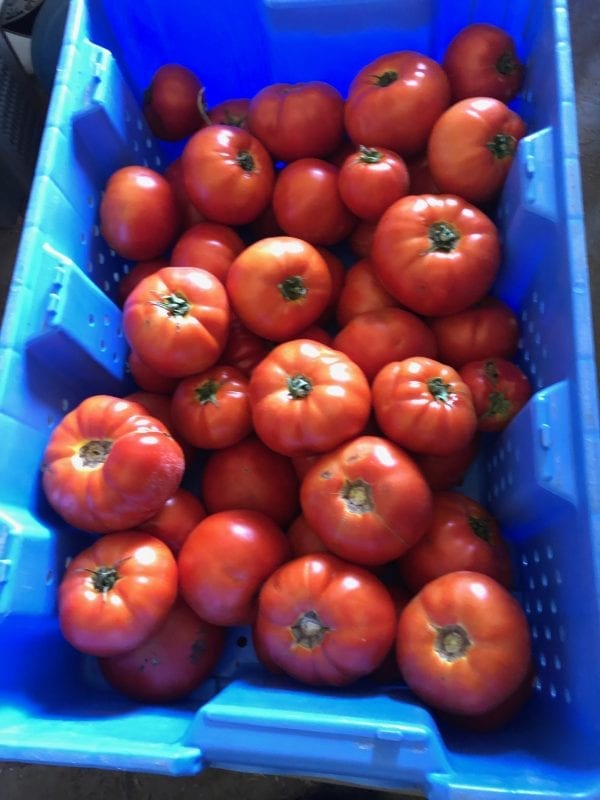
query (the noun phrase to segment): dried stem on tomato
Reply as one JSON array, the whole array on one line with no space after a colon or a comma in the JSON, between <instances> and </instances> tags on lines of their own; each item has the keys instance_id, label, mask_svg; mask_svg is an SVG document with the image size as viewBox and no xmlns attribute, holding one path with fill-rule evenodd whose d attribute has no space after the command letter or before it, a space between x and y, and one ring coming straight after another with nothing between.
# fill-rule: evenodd
<instances>
[{"instance_id":1,"label":"dried stem on tomato","mask_svg":"<svg viewBox=\"0 0 600 800\"><path fill-rule=\"evenodd\" d=\"M465 656L472 644L464 628L459 625L448 625L437 629L437 633L435 643L435 650L442 659L451 663Z\"/></svg>"},{"instance_id":2,"label":"dried stem on tomato","mask_svg":"<svg viewBox=\"0 0 600 800\"><path fill-rule=\"evenodd\" d=\"M300 615L294 624L290 629L294 637L295 643L307 649L313 649L321 644L325 636L331 629L322 622L317 614L314 610L310 610Z\"/></svg>"}]
</instances>

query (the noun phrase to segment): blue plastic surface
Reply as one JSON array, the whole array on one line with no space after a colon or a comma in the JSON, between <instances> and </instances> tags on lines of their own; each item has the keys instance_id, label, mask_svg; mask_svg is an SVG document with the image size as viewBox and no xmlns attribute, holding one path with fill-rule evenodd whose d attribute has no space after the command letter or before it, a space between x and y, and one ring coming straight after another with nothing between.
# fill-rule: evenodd
<instances>
[{"instance_id":1,"label":"blue plastic surface","mask_svg":"<svg viewBox=\"0 0 600 800\"><path fill-rule=\"evenodd\" d=\"M600 794L600 681L600 589L600 447L597 388L583 220L566 0L426 0L226 0L208 5L182 0L174 10L160 1L72 0L25 226L0 337L0 423L3 439L0 491L0 759L186 774L212 765L247 771L326 777L366 786L419 790L434 800L597 798ZM266 83L316 78L332 82L344 93L353 74L376 55L398 49L417 49L440 59L451 36L471 21L490 21L510 30L527 65L526 84L514 104L529 125L497 210L504 248L503 268L494 290L518 312L523 332L518 358L537 393L499 439L490 440L468 484L494 511L511 543L518 574L518 594L531 623L538 679L534 697L508 729L485 736L460 732L441 722L401 686L380 687L367 681L344 691L312 691L291 681L271 678L258 666L246 631L233 631L215 675L189 699L175 706L153 707L129 702L106 687L93 660L80 656L62 641L56 617L56 589L67 559L90 541L59 521L40 492L39 464L52 427L85 396L97 392L121 394L130 390L116 288L128 266L104 245L97 227L98 205L107 176L120 165L137 162L161 169L180 151L180 145L158 145L139 114L141 94L158 65L177 60L195 69L205 82L209 106L231 97L250 96Z\"/></svg>"}]
</instances>

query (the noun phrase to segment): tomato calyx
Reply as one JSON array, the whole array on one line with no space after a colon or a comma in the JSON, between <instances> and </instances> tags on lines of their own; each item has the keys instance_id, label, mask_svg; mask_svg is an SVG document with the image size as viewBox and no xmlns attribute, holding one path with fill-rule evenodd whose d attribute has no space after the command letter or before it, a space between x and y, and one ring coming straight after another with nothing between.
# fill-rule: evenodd
<instances>
[{"instance_id":1,"label":"tomato calyx","mask_svg":"<svg viewBox=\"0 0 600 800\"><path fill-rule=\"evenodd\" d=\"M435 651L441 658L449 663L452 663L465 656L472 644L465 629L460 625L456 624L454 625L447 625L436 629L437 633L434 646Z\"/></svg>"},{"instance_id":2,"label":"tomato calyx","mask_svg":"<svg viewBox=\"0 0 600 800\"><path fill-rule=\"evenodd\" d=\"M78 453L82 466L86 468L94 468L104 463L106 460L113 444L113 440L90 440L81 446Z\"/></svg>"},{"instance_id":3,"label":"tomato calyx","mask_svg":"<svg viewBox=\"0 0 600 800\"><path fill-rule=\"evenodd\" d=\"M371 485L359 478L353 481L346 480L341 493L341 497L345 502L348 509L351 513L362 514L370 512L374 509L374 504Z\"/></svg>"},{"instance_id":4,"label":"tomato calyx","mask_svg":"<svg viewBox=\"0 0 600 800\"><path fill-rule=\"evenodd\" d=\"M453 394L452 389L452 385L448 383L445 383L441 377L436 377L427 381L427 386L429 391L435 400L438 400L443 403L449 403L450 399Z\"/></svg>"},{"instance_id":5,"label":"tomato calyx","mask_svg":"<svg viewBox=\"0 0 600 800\"><path fill-rule=\"evenodd\" d=\"M304 282L301 276L289 276L276 286L286 301L294 301L305 297L308 291Z\"/></svg>"},{"instance_id":6,"label":"tomato calyx","mask_svg":"<svg viewBox=\"0 0 600 800\"><path fill-rule=\"evenodd\" d=\"M198 402L202 405L209 403L211 403L216 406L218 405L217 400L217 394L221 384L217 381L213 379L208 379L199 386L195 388L195 396Z\"/></svg>"},{"instance_id":7,"label":"tomato calyx","mask_svg":"<svg viewBox=\"0 0 600 800\"><path fill-rule=\"evenodd\" d=\"M486 378L487 378L495 385L499 377L499 373L496 365L493 360L489 360L484 363L483 371Z\"/></svg>"},{"instance_id":8,"label":"tomato calyx","mask_svg":"<svg viewBox=\"0 0 600 800\"><path fill-rule=\"evenodd\" d=\"M491 140L486 143L486 146L495 158L499 160L513 156L516 150L517 142L516 138L510 134L498 133Z\"/></svg>"},{"instance_id":9,"label":"tomato calyx","mask_svg":"<svg viewBox=\"0 0 600 800\"><path fill-rule=\"evenodd\" d=\"M374 80L376 85L384 88L394 83L398 78L398 73L394 70L387 70L379 75L374 75Z\"/></svg>"},{"instance_id":10,"label":"tomato calyx","mask_svg":"<svg viewBox=\"0 0 600 800\"><path fill-rule=\"evenodd\" d=\"M190 309L190 304L184 295L176 291L168 295L163 296L159 301L152 301L153 304L165 310L171 316L186 316Z\"/></svg>"},{"instance_id":11,"label":"tomato calyx","mask_svg":"<svg viewBox=\"0 0 600 800\"><path fill-rule=\"evenodd\" d=\"M289 396L293 399L301 399L307 396L312 391L313 387L312 383L309 378L301 374L295 374L297 375L290 376L287 381L288 391Z\"/></svg>"},{"instance_id":12,"label":"tomato calyx","mask_svg":"<svg viewBox=\"0 0 600 800\"><path fill-rule=\"evenodd\" d=\"M428 252L437 252L450 253L455 249L461 237L457 229L449 223L442 221L437 221L430 225L428 232L428 237L431 244Z\"/></svg>"},{"instance_id":13,"label":"tomato calyx","mask_svg":"<svg viewBox=\"0 0 600 800\"><path fill-rule=\"evenodd\" d=\"M296 644L310 650L320 646L326 635L331 629L322 622L317 613L312 609L301 614L296 621L290 628Z\"/></svg>"},{"instance_id":14,"label":"tomato calyx","mask_svg":"<svg viewBox=\"0 0 600 800\"><path fill-rule=\"evenodd\" d=\"M86 570L92 575L91 582L94 590L99 593L105 594L112 590L114 586L120 577L118 570L116 566L101 566L93 570Z\"/></svg>"},{"instance_id":15,"label":"tomato calyx","mask_svg":"<svg viewBox=\"0 0 600 800\"><path fill-rule=\"evenodd\" d=\"M468 518L469 525L474 534L487 543L491 543L492 539L490 521L484 518L471 515Z\"/></svg>"},{"instance_id":16,"label":"tomato calyx","mask_svg":"<svg viewBox=\"0 0 600 800\"><path fill-rule=\"evenodd\" d=\"M497 72L504 76L508 76L519 69L519 63L514 54L511 50L505 50L500 56L496 62L495 69L496 67Z\"/></svg>"},{"instance_id":17,"label":"tomato calyx","mask_svg":"<svg viewBox=\"0 0 600 800\"><path fill-rule=\"evenodd\" d=\"M363 163L372 164L379 163L383 159L383 155L380 151L375 148L370 148L363 145L359 145L359 150L360 154L357 160L359 163Z\"/></svg>"},{"instance_id":18,"label":"tomato calyx","mask_svg":"<svg viewBox=\"0 0 600 800\"><path fill-rule=\"evenodd\" d=\"M482 416L482 419L486 419L492 417L504 419L510 414L511 404L504 393L495 391L496 392L491 392L488 398L488 407Z\"/></svg>"},{"instance_id":19,"label":"tomato calyx","mask_svg":"<svg viewBox=\"0 0 600 800\"><path fill-rule=\"evenodd\" d=\"M255 167L255 162L253 157L250 151L242 150L237 153L236 159L236 163L240 166L242 170L246 172L250 172L254 171Z\"/></svg>"}]
</instances>

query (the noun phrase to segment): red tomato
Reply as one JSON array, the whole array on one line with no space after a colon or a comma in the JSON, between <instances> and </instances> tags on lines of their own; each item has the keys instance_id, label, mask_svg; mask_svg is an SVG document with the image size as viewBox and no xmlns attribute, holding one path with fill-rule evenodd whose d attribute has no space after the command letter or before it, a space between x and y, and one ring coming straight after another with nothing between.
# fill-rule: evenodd
<instances>
[{"instance_id":1,"label":"red tomato","mask_svg":"<svg viewBox=\"0 0 600 800\"><path fill-rule=\"evenodd\" d=\"M419 195L400 199L385 212L376 228L371 254L376 275L385 287L401 304L418 313L433 316L444 315L461 311L483 298L493 283L499 267L501 254L498 230L492 221L482 212L459 197L448 195Z\"/></svg>"},{"instance_id":2,"label":"red tomato","mask_svg":"<svg viewBox=\"0 0 600 800\"><path fill-rule=\"evenodd\" d=\"M311 325L298 335L298 339L308 339L330 347L332 346L333 336L323 328L317 325Z\"/></svg>"},{"instance_id":3,"label":"red tomato","mask_svg":"<svg viewBox=\"0 0 600 800\"><path fill-rule=\"evenodd\" d=\"M143 702L164 703L171 702L184 698L201 685L210 675L222 652L225 639L223 628L211 624L198 617L182 600L178 599L159 629L148 639L130 652L101 659L99 663L102 674L109 684L127 697Z\"/></svg>"},{"instance_id":4,"label":"red tomato","mask_svg":"<svg viewBox=\"0 0 600 800\"><path fill-rule=\"evenodd\" d=\"M224 364L228 364L249 376L254 368L267 354L270 350L270 343L248 330L236 316L232 314L228 338L221 359Z\"/></svg>"},{"instance_id":5,"label":"red tomato","mask_svg":"<svg viewBox=\"0 0 600 800\"><path fill-rule=\"evenodd\" d=\"M275 159L288 162L307 157L325 157L332 153L341 142L344 122L344 101L339 91L329 84L321 81L310 81L302 83L276 83L263 87L251 100L247 120L249 129L265 146Z\"/></svg>"},{"instance_id":6,"label":"red tomato","mask_svg":"<svg viewBox=\"0 0 600 800\"><path fill-rule=\"evenodd\" d=\"M399 303L384 288L376 276L371 263L367 258L363 258L352 265L347 272L345 281L337 303L337 311L336 315L338 324L343 327L352 319L360 314L392 307L397 307Z\"/></svg>"},{"instance_id":7,"label":"red tomato","mask_svg":"<svg viewBox=\"0 0 600 800\"><path fill-rule=\"evenodd\" d=\"M527 377L519 367L504 358L490 358L467 363L460 370L460 376L471 391L478 420L478 431L502 431L524 406L532 395L532 387Z\"/></svg>"},{"instance_id":8,"label":"red tomato","mask_svg":"<svg viewBox=\"0 0 600 800\"><path fill-rule=\"evenodd\" d=\"M432 59L420 53L409 51L399 51L380 56L360 70L350 85L345 108L345 124L347 132L356 145L363 144L368 146L389 148L404 157L418 154L425 149L432 126L450 102L450 86L442 67Z\"/></svg>"},{"instance_id":9,"label":"red tomato","mask_svg":"<svg viewBox=\"0 0 600 800\"><path fill-rule=\"evenodd\" d=\"M203 97L205 88L192 71L180 64L164 64L155 72L149 85L144 94L143 105L143 112L150 128L157 137L164 140L173 141L185 139L207 123Z\"/></svg>"},{"instance_id":10,"label":"red tomato","mask_svg":"<svg viewBox=\"0 0 600 800\"><path fill-rule=\"evenodd\" d=\"M289 556L288 542L282 530L266 515L256 511L232 510L213 514L205 518L188 536L181 549L178 559L180 590L187 603L203 619L218 625L241 625L251 623L255 617L257 592L262 584Z\"/></svg>"},{"instance_id":11,"label":"red tomato","mask_svg":"<svg viewBox=\"0 0 600 800\"><path fill-rule=\"evenodd\" d=\"M526 126L522 118L499 100L485 97L475 97L460 101L443 113L432 129L428 144L428 162L432 177L442 192L459 195L472 203L484 203L495 199L503 186L514 158L519 140L526 134Z\"/></svg>"},{"instance_id":12,"label":"red tomato","mask_svg":"<svg viewBox=\"0 0 600 800\"><path fill-rule=\"evenodd\" d=\"M312 554L295 559L281 567L267 579L260 592L258 614L254 630L254 638L263 657L289 675L307 684L341 686L349 684L373 671L383 660L393 641L396 623L394 606L389 593L383 584L368 571L327 554Z\"/></svg>"},{"instance_id":13,"label":"red tomato","mask_svg":"<svg viewBox=\"0 0 600 800\"><path fill-rule=\"evenodd\" d=\"M137 165L120 168L110 176L100 203L100 232L109 246L124 259L142 261L160 257L173 241L177 233L180 222L178 209L171 185L163 176L151 169Z\"/></svg>"},{"instance_id":14,"label":"red tomato","mask_svg":"<svg viewBox=\"0 0 600 800\"><path fill-rule=\"evenodd\" d=\"M58 614L61 630L66 640L79 651L96 656L109 656L126 652L138 646L162 624L177 596L177 564L169 548L161 541L145 533L136 531L122 531L99 538L95 543L75 556L68 566L59 587L58 598Z\"/></svg>"},{"instance_id":15,"label":"red tomato","mask_svg":"<svg viewBox=\"0 0 600 800\"><path fill-rule=\"evenodd\" d=\"M227 125L247 129L247 119L250 102L250 98L235 98L223 101L209 110L208 114L211 124Z\"/></svg>"},{"instance_id":16,"label":"red tomato","mask_svg":"<svg viewBox=\"0 0 600 800\"><path fill-rule=\"evenodd\" d=\"M252 416L248 392L248 380L244 374L235 368L220 364L204 372L184 378L179 384L172 397L171 407L175 428L179 435L195 447L209 449L228 447L240 441L252 432Z\"/></svg>"},{"instance_id":17,"label":"red tomato","mask_svg":"<svg viewBox=\"0 0 600 800\"><path fill-rule=\"evenodd\" d=\"M321 454L309 454L311 455L297 456L292 458L292 463L297 475L301 481L314 464L321 456Z\"/></svg>"},{"instance_id":18,"label":"red tomato","mask_svg":"<svg viewBox=\"0 0 600 800\"><path fill-rule=\"evenodd\" d=\"M197 224L204 219L202 215L192 202L185 186L183 171L183 165L181 157L175 160L165 169L164 174L165 179L169 182L173 191L181 220L181 225L184 230Z\"/></svg>"},{"instance_id":19,"label":"red tomato","mask_svg":"<svg viewBox=\"0 0 600 800\"><path fill-rule=\"evenodd\" d=\"M141 405L107 395L95 395L87 398L65 416L53 430L43 456L43 487L50 505L71 525L90 532L105 533L136 526L156 513L179 486L184 470L184 457L180 447L160 421L148 415Z\"/></svg>"},{"instance_id":20,"label":"red tomato","mask_svg":"<svg viewBox=\"0 0 600 800\"><path fill-rule=\"evenodd\" d=\"M398 665L406 682L416 695L436 709L463 714L481 714L499 705L517 689L525 677L531 660L531 647L527 620L520 606L507 590L490 577L469 571L461 571L447 574L428 583L409 603L400 616L396 645Z\"/></svg>"},{"instance_id":21,"label":"red tomato","mask_svg":"<svg viewBox=\"0 0 600 800\"><path fill-rule=\"evenodd\" d=\"M135 382L143 391L168 395L173 392L179 379L166 376L159 373L144 363L135 351L131 351L128 358L127 367Z\"/></svg>"},{"instance_id":22,"label":"red tomato","mask_svg":"<svg viewBox=\"0 0 600 800\"><path fill-rule=\"evenodd\" d=\"M429 324L436 338L439 357L443 362L458 369L468 362L491 357L502 357L510 360L516 353L520 335L520 328L518 318L511 308L502 301L492 296L488 296L475 305L455 314L431 319Z\"/></svg>"},{"instance_id":23,"label":"red tomato","mask_svg":"<svg viewBox=\"0 0 600 800\"><path fill-rule=\"evenodd\" d=\"M370 676L373 680L380 684L398 683L403 680L398 668L395 650L395 638L384 660L381 664ZM382 579L393 601L396 615L396 627L399 620L400 614L409 601L411 596L406 589L396 583L389 583Z\"/></svg>"},{"instance_id":24,"label":"red tomato","mask_svg":"<svg viewBox=\"0 0 600 800\"><path fill-rule=\"evenodd\" d=\"M123 305L127 297L133 289L146 276L152 274L162 268L168 266L168 261L164 258L159 258L146 261L137 262L128 273L122 276L117 288L118 294L118 299L121 306Z\"/></svg>"},{"instance_id":25,"label":"red tomato","mask_svg":"<svg viewBox=\"0 0 600 800\"><path fill-rule=\"evenodd\" d=\"M335 245L348 236L356 223L356 218L342 201L338 187L338 168L329 162L316 158L302 158L287 165L278 176L273 193L273 209L278 223L288 235L300 238L317 245Z\"/></svg>"},{"instance_id":26,"label":"red tomato","mask_svg":"<svg viewBox=\"0 0 600 800\"><path fill-rule=\"evenodd\" d=\"M360 258L365 258L369 256L373 240L376 227L378 221L372 221L360 220L348 237L348 242L353 253Z\"/></svg>"},{"instance_id":27,"label":"red tomato","mask_svg":"<svg viewBox=\"0 0 600 800\"><path fill-rule=\"evenodd\" d=\"M268 237L284 235L284 232L276 219L272 203L269 203L266 209L254 220L246 227L248 237L251 242Z\"/></svg>"},{"instance_id":28,"label":"red tomato","mask_svg":"<svg viewBox=\"0 0 600 800\"><path fill-rule=\"evenodd\" d=\"M300 514L288 529L287 534L292 556L297 557L310 554L329 552L322 540L314 530L307 522L303 514Z\"/></svg>"},{"instance_id":29,"label":"red tomato","mask_svg":"<svg viewBox=\"0 0 600 800\"><path fill-rule=\"evenodd\" d=\"M231 227L211 222L200 222L183 233L174 246L170 259L170 266L199 267L211 273L224 283L230 266L235 258L245 247L243 240Z\"/></svg>"},{"instance_id":30,"label":"red tomato","mask_svg":"<svg viewBox=\"0 0 600 800\"><path fill-rule=\"evenodd\" d=\"M361 144L358 149L348 156L341 166L338 177L338 187L342 200L357 217L368 220L377 220L392 203L408 193L409 183L409 174L404 160L396 153L385 148L366 147Z\"/></svg>"},{"instance_id":31,"label":"red tomato","mask_svg":"<svg viewBox=\"0 0 600 800\"><path fill-rule=\"evenodd\" d=\"M224 286L216 277L203 269L191 267L167 267L143 279L127 298L123 313L123 329L128 342L146 364L161 374L173 377L183 377L206 369L216 362L225 346L229 323L229 305Z\"/></svg>"},{"instance_id":32,"label":"red tomato","mask_svg":"<svg viewBox=\"0 0 600 800\"><path fill-rule=\"evenodd\" d=\"M380 437L361 436L320 458L303 479L300 493L301 507L308 523L321 538L328 549L342 558L369 566L380 565L400 556L419 539L431 522L431 493L421 473L409 455L392 443Z\"/></svg>"},{"instance_id":33,"label":"red tomato","mask_svg":"<svg viewBox=\"0 0 600 800\"><path fill-rule=\"evenodd\" d=\"M497 522L480 503L458 492L443 491L433 493L433 519L428 529L415 545L399 560L400 575L405 585L414 593L418 592L425 584L444 574L461 570L469 570L490 576L508 588L512 585L512 574L510 551Z\"/></svg>"},{"instance_id":34,"label":"red tomato","mask_svg":"<svg viewBox=\"0 0 600 800\"><path fill-rule=\"evenodd\" d=\"M334 339L333 347L343 352L361 368L370 382L386 364L414 356L433 357L438 353L434 335L425 323L413 313L399 308L386 307L356 315L341 329Z\"/></svg>"},{"instance_id":35,"label":"red tomato","mask_svg":"<svg viewBox=\"0 0 600 800\"><path fill-rule=\"evenodd\" d=\"M276 342L293 338L308 326L316 321L326 308L331 296L332 281L326 262L316 249L306 241L289 236L265 238L248 246L234 261L230 267L226 283L227 290L233 310L248 329L260 336Z\"/></svg>"},{"instance_id":36,"label":"red tomato","mask_svg":"<svg viewBox=\"0 0 600 800\"><path fill-rule=\"evenodd\" d=\"M176 440L182 449L185 458L186 464L190 464L193 460L196 454L195 449L180 435L175 426L171 409L171 398L165 394L142 391L138 391L130 394L125 397L126 400L138 403L150 414L161 422L169 432Z\"/></svg>"},{"instance_id":37,"label":"red tomato","mask_svg":"<svg viewBox=\"0 0 600 800\"><path fill-rule=\"evenodd\" d=\"M428 453L436 455L448 455L467 446L474 436L477 428L477 418L470 390L459 374L452 368L433 359L420 357L412 357L400 361L388 363L377 375L372 385L373 403L376 419L384 435L401 446L417 453Z\"/></svg>"},{"instance_id":38,"label":"red tomato","mask_svg":"<svg viewBox=\"0 0 600 800\"><path fill-rule=\"evenodd\" d=\"M206 460L201 480L201 496L209 513L233 509L244 509L260 511L271 517L280 527L286 527L298 512L299 481L290 459L272 451L255 436L251 436L237 444L214 452Z\"/></svg>"},{"instance_id":39,"label":"red tomato","mask_svg":"<svg viewBox=\"0 0 600 800\"><path fill-rule=\"evenodd\" d=\"M468 469L478 454L479 448L479 436L475 435L466 446L447 455L419 454L413 454L415 460L425 477L431 489L435 491L448 490L462 483Z\"/></svg>"},{"instance_id":40,"label":"red tomato","mask_svg":"<svg viewBox=\"0 0 600 800\"><path fill-rule=\"evenodd\" d=\"M324 311L317 320L317 324L323 325L331 321L335 314L335 309L346 279L346 270L344 264L341 259L327 248L320 246L316 246L316 249L323 258L328 268L332 283L332 287L329 302Z\"/></svg>"},{"instance_id":41,"label":"red tomato","mask_svg":"<svg viewBox=\"0 0 600 800\"><path fill-rule=\"evenodd\" d=\"M362 432L370 414L371 393L368 383L360 368L342 353L312 340L298 339L278 345L254 370L250 380L249 393L254 429L261 440L272 450L290 457L325 452Z\"/></svg>"},{"instance_id":42,"label":"red tomato","mask_svg":"<svg viewBox=\"0 0 600 800\"><path fill-rule=\"evenodd\" d=\"M456 34L448 46L442 64L450 82L453 98L457 100L472 97L482 96L496 98L506 103L513 99L521 87L524 76L524 68L515 51L515 44L511 36L501 28L487 23L475 23L465 27Z\"/></svg>"},{"instance_id":43,"label":"red tomato","mask_svg":"<svg viewBox=\"0 0 600 800\"><path fill-rule=\"evenodd\" d=\"M186 489L180 488L165 503L158 513L137 527L140 529L166 543L174 554L178 553L183 543L193 528L206 517L206 511L198 498Z\"/></svg>"},{"instance_id":44,"label":"red tomato","mask_svg":"<svg viewBox=\"0 0 600 800\"><path fill-rule=\"evenodd\" d=\"M194 134L189 140L182 154L184 179L187 192L195 206L209 220L228 225L242 225L250 222L266 209L271 199L275 177L271 158L262 144L246 130L225 125L210 125Z\"/></svg>"}]
</instances>

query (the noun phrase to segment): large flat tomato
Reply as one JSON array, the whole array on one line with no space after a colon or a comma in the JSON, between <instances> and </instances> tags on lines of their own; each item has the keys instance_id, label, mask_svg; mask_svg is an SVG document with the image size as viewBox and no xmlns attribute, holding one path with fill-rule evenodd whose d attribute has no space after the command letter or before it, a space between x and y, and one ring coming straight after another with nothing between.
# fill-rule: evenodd
<instances>
[{"instance_id":1,"label":"large flat tomato","mask_svg":"<svg viewBox=\"0 0 600 800\"><path fill-rule=\"evenodd\" d=\"M472 395L480 431L496 432L504 429L512 419L525 405L532 394L532 387L525 373L515 364L503 358L488 358L470 362L460 368L460 376L469 388Z\"/></svg>"},{"instance_id":2,"label":"large flat tomato","mask_svg":"<svg viewBox=\"0 0 600 800\"><path fill-rule=\"evenodd\" d=\"M325 452L362 432L369 417L371 396L368 382L361 370L343 353L310 339L299 339L280 344L254 369L249 386L249 395L255 432L266 445L277 452L290 457Z\"/></svg>"},{"instance_id":3,"label":"large flat tomato","mask_svg":"<svg viewBox=\"0 0 600 800\"><path fill-rule=\"evenodd\" d=\"M127 298L123 313L123 329L128 342L146 364L161 374L172 377L184 377L206 369L216 362L225 346L229 323L229 304L224 286L214 275L202 269L193 267L167 267L143 279Z\"/></svg>"},{"instance_id":4,"label":"large flat tomato","mask_svg":"<svg viewBox=\"0 0 600 800\"><path fill-rule=\"evenodd\" d=\"M182 154L183 174L186 190L193 203L206 219L228 225L242 225L251 222L266 209L271 199L275 177L271 157L261 143L245 129L224 125L211 125L200 130L189 139Z\"/></svg>"},{"instance_id":5,"label":"large flat tomato","mask_svg":"<svg viewBox=\"0 0 600 800\"><path fill-rule=\"evenodd\" d=\"M159 138L170 141L185 139L208 122L204 105L204 86L193 72L181 64L174 63L163 65L156 70L147 89L144 93L143 104L143 113L153 133Z\"/></svg>"},{"instance_id":6,"label":"large flat tomato","mask_svg":"<svg viewBox=\"0 0 600 800\"><path fill-rule=\"evenodd\" d=\"M211 273L224 283L230 266L235 258L244 248L244 242L234 229L229 226L211 222L200 222L186 230L176 242L171 253L170 266L199 267Z\"/></svg>"},{"instance_id":7,"label":"large flat tomato","mask_svg":"<svg viewBox=\"0 0 600 800\"><path fill-rule=\"evenodd\" d=\"M191 608L203 619L218 625L240 625L252 623L255 615L257 594L262 583L289 557L289 546L286 536L273 520L260 512L244 510L231 510L208 515L188 536L179 553L178 561L180 592Z\"/></svg>"},{"instance_id":8,"label":"large flat tomato","mask_svg":"<svg viewBox=\"0 0 600 800\"><path fill-rule=\"evenodd\" d=\"M390 363L381 369L373 382L373 406L377 422L384 434L399 445L417 453L428 453L436 455L447 455L466 446L474 437L477 427L477 418L470 390L455 370L434 359L416 357Z\"/></svg>"},{"instance_id":9,"label":"large flat tomato","mask_svg":"<svg viewBox=\"0 0 600 800\"><path fill-rule=\"evenodd\" d=\"M358 150L349 155L341 166L338 177L338 187L343 201L358 218L376 221L393 202L408 193L409 183L409 174L404 160L396 153L385 148L366 147L360 144Z\"/></svg>"},{"instance_id":10,"label":"large flat tomato","mask_svg":"<svg viewBox=\"0 0 600 800\"><path fill-rule=\"evenodd\" d=\"M398 302L387 291L375 275L371 262L366 258L362 258L351 266L347 271L345 281L338 299L336 310L336 318L339 325L343 327L352 319L360 314L385 308L398 306Z\"/></svg>"},{"instance_id":11,"label":"large flat tomato","mask_svg":"<svg viewBox=\"0 0 600 800\"><path fill-rule=\"evenodd\" d=\"M58 618L63 635L71 645L82 652L97 656L108 656L126 652L138 646L159 627L166 617L177 596L177 565L174 557L166 544L144 532L122 531L99 538L94 544L75 556L68 566L59 587L58 598Z\"/></svg>"},{"instance_id":12,"label":"large flat tomato","mask_svg":"<svg viewBox=\"0 0 600 800\"><path fill-rule=\"evenodd\" d=\"M460 197L449 195L420 195L401 198L385 212L376 227L371 253L375 273L384 286L401 304L418 313L433 316L455 313L482 299L494 282L500 263L500 242L497 227L485 214Z\"/></svg>"},{"instance_id":13,"label":"large flat tomato","mask_svg":"<svg viewBox=\"0 0 600 800\"><path fill-rule=\"evenodd\" d=\"M302 556L285 564L269 577L260 591L258 614L254 629L257 652L263 656L269 667L273 665L306 684L338 686L346 685L370 673L381 664L393 642L396 623L396 615L392 599L386 588L372 573L327 554Z\"/></svg>"},{"instance_id":14,"label":"large flat tomato","mask_svg":"<svg viewBox=\"0 0 600 800\"><path fill-rule=\"evenodd\" d=\"M71 525L90 532L105 533L135 526L155 514L179 486L184 470L184 457L180 447L160 421L151 416L138 404L107 395L95 395L87 398L65 416L53 431L43 456L43 487L50 505Z\"/></svg>"},{"instance_id":15,"label":"large flat tomato","mask_svg":"<svg viewBox=\"0 0 600 800\"><path fill-rule=\"evenodd\" d=\"M444 112L436 122L431 132L428 143L428 164L434 181L442 192L459 195L472 203L484 203L495 199L503 186L513 161L519 140L526 134L526 125L520 116L499 100L483 97L476 97L459 101Z\"/></svg>"},{"instance_id":16,"label":"large flat tomato","mask_svg":"<svg viewBox=\"0 0 600 800\"><path fill-rule=\"evenodd\" d=\"M137 526L137 528L165 542L176 555L179 551L181 546L188 535L200 521L206 517L206 511L198 498L186 489L180 487L165 503L161 509L154 516Z\"/></svg>"},{"instance_id":17,"label":"large flat tomato","mask_svg":"<svg viewBox=\"0 0 600 800\"><path fill-rule=\"evenodd\" d=\"M432 59L420 53L409 51L401 51L382 55L362 68L351 83L345 108L345 123L348 134L356 145L388 148L404 156L416 155L425 149L432 126L450 102L450 86L442 67Z\"/></svg>"},{"instance_id":18,"label":"large flat tomato","mask_svg":"<svg viewBox=\"0 0 600 800\"><path fill-rule=\"evenodd\" d=\"M262 337L274 341L281 341L292 338L318 319L328 305L332 289L332 281L329 269L322 255L309 242L290 236L264 238L248 246L234 261L230 267L226 283L227 290L233 310L248 329Z\"/></svg>"},{"instance_id":19,"label":"large flat tomato","mask_svg":"<svg viewBox=\"0 0 600 800\"><path fill-rule=\"evenodd\" d=\"M398 665L407 684L421 699L440 710L465 714L482 714L496 707L514 693L525 678L531 659L531 645L527 620L519 604L505 588L488 576L469 571L461 571L447 574L428 583L407 605L400 616L396 644Z\"/></svg>"},{"instance_id":20,"label":"large flat tomato","mask_svg":"<svg viewBox=\"0 0 600 800\"><path fill-rule=\"evenodd\" d=\"M361 436L321 457L302 480L300 495L302 510L307 521L321 538L328 549L340 557L364 565L380 565L400 556L422 536L431 521L431 492L419 469L407 453L384 438L373 436Z\"/></svg>"}]
</instances>

